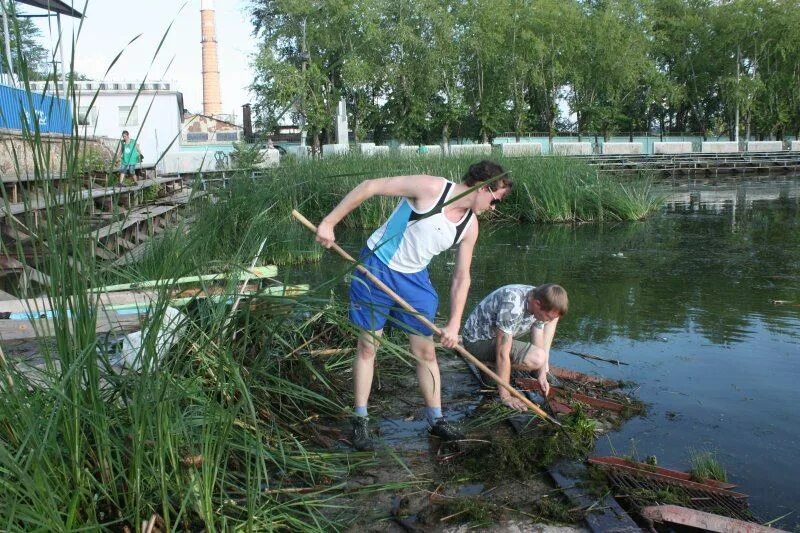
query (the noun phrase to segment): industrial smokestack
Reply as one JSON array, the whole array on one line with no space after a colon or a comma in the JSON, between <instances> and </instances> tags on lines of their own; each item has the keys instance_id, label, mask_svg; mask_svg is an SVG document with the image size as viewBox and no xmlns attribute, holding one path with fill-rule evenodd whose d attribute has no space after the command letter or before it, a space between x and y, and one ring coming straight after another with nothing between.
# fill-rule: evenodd
<instances>
[{"instance_id":1,"label":"industrial smokestack","mask_svg":"<svg viewBox=\"0 0 800 533\"><path fill-rule=\"evenodd\" d=\"M219 71L217 51L217 43L215 35L215 16L213 0L201 0L201 26L203 93L203 111L205 115L213 116L221 114L222 110L220 91Z\"/></svg>"}]
</instances>

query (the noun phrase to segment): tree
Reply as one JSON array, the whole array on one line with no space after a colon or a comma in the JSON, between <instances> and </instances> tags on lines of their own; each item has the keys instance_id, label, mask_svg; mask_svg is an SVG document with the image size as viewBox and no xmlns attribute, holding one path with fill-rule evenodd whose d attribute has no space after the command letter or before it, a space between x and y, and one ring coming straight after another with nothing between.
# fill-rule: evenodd
<instances>
[{"instance_id":1,"label":"tree","mask_svg":"<svg viewBox=\"0 0 800 533\"><path fill-rule=\"evenodd\" d=\"M579 120L578 131L588 128L601 131L606 139L619 123L627 120L623 109L636 100L638 87L641 81L647 78L651 67L645 20L637 2L630 0L610 0L598 2L589 2L584 8L582 30L571 78L571 95L570 100Z\"/></svg>"},{"instance_id":2,"label":"tree","mask_svg":"<svg viewBox=\"0 0 800 533\"><path fill-rule=\"evenodd\" d=\"M47 49L39 43L42 37L41 32L31 19L18 17L13 6L14 2L4 4L10 13L8 26L9 26L11 57L14 73L21 77L26 77L30 80L41 80L46 78L50 69L50 59ZM3 73L10 72L6 50L6 38L4 26L0 23L0 52L2 56L0 63Z\"/></svg>"},{"instance_id":3,"label":"tree","mask_svg":"<svg viewBox=\"0 0 800 533\"><path fill-rule=\"evenodd\" d=\"M465 90L465 101L477 126L477 132L471 132L485 143L507 122L509 95L509 74L506 63L507 59L506 37L510 34L508 27L512 18L512 5L514 0L466 0L460 5L459 16L459 27L460 45L462 56L462 73Z\"/></svg>"},{"instance_id":4,"label":"tree","mask_svg":"<svg viewBox=\"0 0 800 533\"><path fill-rule=\"evenodd\" d=\"M333 128L332 124L338 102L343 97L342 66L349 45L343 37L352 20L358 20L355 1L328 2L321 0L253 0L252 19L256 36L263 40L255 61L257 79L253 86L256 97L257 124L272 124L281 117L269 115L282 106L291 108L296 118L303 121L312 138L312 147L319 152L321 134L330 142Z\"/></svg>"}]
</instances>

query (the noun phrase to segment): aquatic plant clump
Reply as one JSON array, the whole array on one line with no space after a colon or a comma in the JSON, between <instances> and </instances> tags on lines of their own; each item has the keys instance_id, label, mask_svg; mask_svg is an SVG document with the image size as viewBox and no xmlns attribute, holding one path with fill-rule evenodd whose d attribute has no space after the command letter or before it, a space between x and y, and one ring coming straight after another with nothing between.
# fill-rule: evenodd
<instances>
[{"instance_id":1,"label":"aquatic plant clump","mask_svg":"<svg viewBox=\"0 0 800 533\"><path fill-rule=\"evenodd\" d=\"M468 476L471 480L492 481L508 479L524 479L536 476L544 469L558 460L566 458L577 459L584 459L593 448L597 429L596 422L587 416L581 408L577 407L572 413L561 418L562 427L557 427L544 423L536 424L521 435L508 435L494 431L479 439L482 443L466 449L461 457L443 467L454 476ZM496 411L491 409L484 414L492 419L496 419ZM486 427L481 422L473 422L472 427Z\"/></svg>"},{"instance_id":2,"label":"aquatic plant clump","mask_svg":"<svg viewBox=\"0 0 800 533\"><path fill-rule=\"evenodd\" d=\"M691 462L691 468L690 473L693 479L700 481L711 480L727 482L727 472L716 458L714 453L709 451L692 451Z\"/></svg>"}]
</instances>

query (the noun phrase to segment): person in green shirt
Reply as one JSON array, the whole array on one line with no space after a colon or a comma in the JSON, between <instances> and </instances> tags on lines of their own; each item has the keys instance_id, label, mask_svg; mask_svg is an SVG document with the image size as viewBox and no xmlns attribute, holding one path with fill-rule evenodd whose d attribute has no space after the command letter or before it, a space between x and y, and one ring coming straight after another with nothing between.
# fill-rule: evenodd
<instances>
[{"instance_id":1,"label":"person in green shirt","mask_svg":"<svg viewBox=\"0 0 800 533\"><path fill-rule=\"evenodd\" d=\"M124 181L127 176L132 176L132 180L136 181L136 166L142 161L142 156L140 148L136 139L131 139L129 132L126 130L122 132L121 154L122 152L120 175L120 184Z\"/></svg>"}]
</instances>

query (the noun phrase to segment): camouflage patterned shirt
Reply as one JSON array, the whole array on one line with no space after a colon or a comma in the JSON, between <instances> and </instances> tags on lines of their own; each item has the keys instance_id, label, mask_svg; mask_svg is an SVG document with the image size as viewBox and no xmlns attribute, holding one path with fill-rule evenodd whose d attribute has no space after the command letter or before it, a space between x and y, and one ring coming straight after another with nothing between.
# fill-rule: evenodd
<instances>
[{"instance_id":1,"label":"camouflage patterned shirt","mask_svg":"<svg viewBox=\"0 0 800 533\"><path fill-rule=\"evenodd\" d=\"M475 342L481 340L489 340L496 337L496 329L500 329L514 337L520 336L528 331L536 320L534 316L527 311L527 296L535 287L528 285L514 284L504 286L497 289L484 298L475 308L467 319L462 332L463 339L468 342Z\"/></svg>"}]
</instances>

